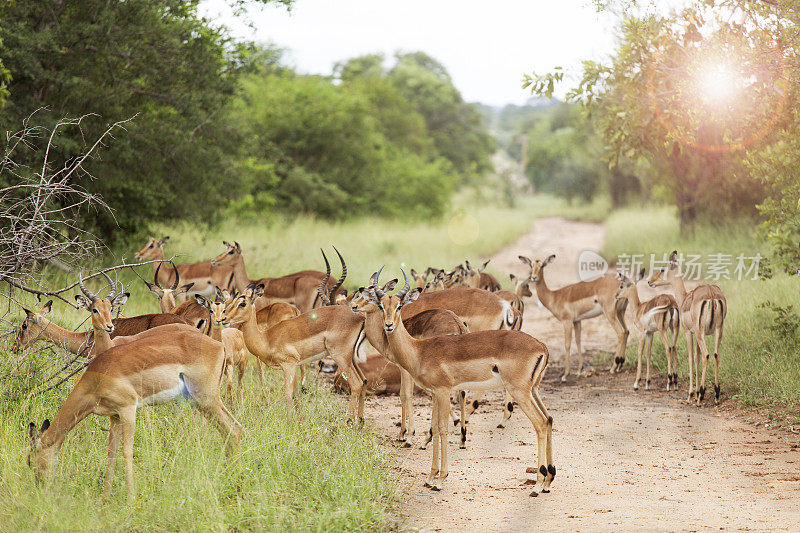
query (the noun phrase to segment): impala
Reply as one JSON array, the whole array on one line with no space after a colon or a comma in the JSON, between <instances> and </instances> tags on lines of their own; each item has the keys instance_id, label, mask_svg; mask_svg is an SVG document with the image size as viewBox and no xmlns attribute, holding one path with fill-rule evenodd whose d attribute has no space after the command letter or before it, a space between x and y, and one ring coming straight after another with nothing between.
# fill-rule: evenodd
<instances>
[{"instance_id":1,"label":"impala","mask_svg":"<svg viewBox=\"0 0 800 533\"><path fill-rule=\"evenodd\" d=\"M529 279L534 283L539 301L563 324L565 339L565 366L561 381L565 381L570 372L570 358L572 334L574 330L578 355L578 374L582 375L583 361L581 345L581 321L599 316L604 315L619 337L614 360L610 369L612 373L622 370L629 331L625 323L624 316L627 305L626 299L618 300L616 296L619 284L615 274L608 274L592 281L582 281L552 291L547 285L544 275L544 268L555 260L555 255L550 255L544 260L533 260L524 256L519 256L520 260L530 267Z\"/></svg>"},{"instance_id":2,"label":"impala","mask_svg":"<svg viewBox=\"0 0 800 533\"><path fill-rule=\"evenodd\" d=\"M236 296L226 305L225 313L229 324L235 326L240 324L248 350L268 366L280 366L284 375L284 388L286 399L290 406L297 396L296 370L298 366L322 359L326 354L332 357L342 371L351 388L348 412L350 421L358 413L359 420L363 421L365 379L355 362L357 345L363 337L363 319L345 306L337 305L322 307L281 322L263 331L258 327L254 303L263 289L261 285L251 285L243 293Z\"/></svg>"},{"instance_id":3,"label":"impala","mask_svg":"<svg viewBox=\"0 0 800 533\"><path fill-rule=\"evenodd\" d=\"M211 264L228 266L233 268L235 288L242 293L252 283L264 285L264 295L257 304L257 308L279 300L292 303L299 308L301 312L306 312L320 305L320 295L317 289L320 282L326 275L322 272L311 270L305 270L277 278L264 278L257 280L251 280L247 274L242 249L238 242L230 243L222 241L227 250L213 259ZM339 253L340 260L344 266L344 261Z\"/></svg>"},{"instance_id":4,"label":"impala","mask_svg":"<svg viewBox=\"0 0 800 533\"><path fill-rule=\"evenodd\" d=\"M502 287L497 279L492 275L483 271L491 260L486 260L480 268L472 268L468 260L464 262L465 268L464 285L471 287L478 288L492 292L500 291Z\"/></svg>"},{"instance_id":5,"label":"impala","mask_svg":"<svg viewBox=\"0 0 800 533\"><path fill-rule=\"evenodd\" d=\"M406 331L400 312L420 295L418 289L411 290L404 270L405 287L395 295L382 294L376 290L377 282L373 283L364 296L375 305L371 314L379 313L389 346L387 356L412 376L416 384L433 395L433 447L431 471L425 485L439 491L448 473L447 444L450 398L451 390L482 390L505 387L531 421L537 434L538 456L537 484L530 496L548 491L556 472L552 459L552 420L537 392L549 357L546 346L526 333L515 331L483 331L454 336L447 335L421 340L414 338ZM377 281L377 272L372 279Z\"/></svg>"},{"instance_id":6,"label":"impala","mask_svg":"<svg viewBox=\"0 0 800 533\"><path fill-rule=\"evenodd\" d=\"M111 319L112 312L124 303L128 297L128 292L116 296L113 289L106 298L99 298L88 290L83 284L83 280L79 277L79 286L86 296L76 295L78 303L91 313L92 331L77 332L60 327L46 317L52 309L52 300L48 301L37 313L24 308L26 315L16 335L12 348L12 352L18 352L40 339L57 345L76 355L88 351L86 355L96 355L111 347L118 337L134 335L155 327L167 324L190 324L185 318L172 314L154 314L125 318Z\"/></svg>"},{"instance_id":7,"label":"impala","mask_svg":"<svg viewBox=\"0 0 800 533\"><path fill-rule=\"evenodd\" d=\"M689 387L688 402L695 396L698 407L704 398L707 366L710 354L706 343L706 336L714 335L714 377L715 403L719 402L720 390L718 379L719 348L723 333L724 322L727 311L727 304L725 296L719 286L710 284L702 284L690 291L687 291L678 263L678 252L673 250L667 267L653 272L648 282L651 287L671 285L679 306L681 324L685 333L689 358ZM701 355L702 357L702 374L698 375Z\"/></svg>"},{"instance_id":8,"label":"impala","mask_svg":"<svg viewBox=\"0 0 800 533\"><path fill-rule=\"evenodd\" d=\"M655 333L659 333L666 352L668 371L668 381L666 390L670 391L672 385L677 391L677 350L676 345L680 327L680 315L675 297L665 294L660 294L645 302L641 302L638 293L636 282L644 278L644 269L640 270L636 279L631 280L619 272L618 276L620 283L617 297L627 299L633 312L635 325L642 333L638 349L636 378L634 384L634 389L638 390L641 374L642 356L645 345L647 349L646 361L647 367L645 382L645 389L650 390L650 368L653 337Z\"/></svg>"},{"instance_id":9,"label":"impala","mask_svg":"<svg viewBox=\"0 0 800 533\"><path fill-rule=\"evenodd\" d=\"M154 273L153 283L148 282L139 276L145 284L149 291L155 294L158 298L160 307L162 313L171 313L176 306L176 297L190 290L195 283L189 283L184 285L179 288L180 280L180 274L174 263L170 261L173 271L173 284L167 288L163 287L159 281L159 277L160 269L163 263L158 263Z\"/></svg>"},{"instance_id":10,"label":"impala","mask_svg":"<svg viewBox=\"0 0 800 533\"><path fill-rule=\"evenodd\" d=\"M404 313L403 322L410 334L416 338L423 339L441 335L459 335L470 331L462 319L451 311L444 309L429 309L413 315ZM386 352L390 349L375 304L365 296L366 289L362 288L354 293L356 297L351 305L353 311L360 314L365 313L364 331L366 338L373 347L388 360L394 360ZM398 440L411 447L410 438L414 433L413 409L414 381L410 374L401 368L400 373L401 424ZM459 394L459 401L461 408L461 447L465 448L466 432L464 410L464 394ZM381 295L392 290L398 280L392 280L382 288L374 290ZM431 429L428 441L423 446L427 445L433 434ZM372 279L373 287L377 280Z\"/></svg>"},{"instance_id":11,"label":"impala","mask_svg":"<svg viewBox=\"0 0 800 533\"><path fill-rule=\"evenodd\" d=\"M177 266L177 272L185 283L194 283L191 289L179 295L177 299L179 302L183 301L189 296L195 294L201 294L207 297L213 297L215 286L224 287L230 281L231 271L229 267L213 265L211 261L206 260L201 262L181 264ZM158 240L150 237L148 243L134 255L138 261L150 260L159 261L165 261L163 245L169 240L168 236ZM162 271L158 276L161 285L171 285L173 275L168 271ZM160 263L153 263L154 273Z\"/></svg>"},{"instance_id":12,"label":"impala","mask_svg":"<svg viewBox=\"0 0 800 533\"><path fill-rule=\"evenodd\" d=\"M116 456L121 438L125 463L126 483L129 502L134 497L133 450L137 408L142 405L163 403L182 397L190 398L201 412L216 422L224 437L231 436L238 442L242 427L220 402L219 389L224 360L224 352L222 344L209 338L188 325L173 324L158 327L131 337L127 343L107 349L93 359L55 416L51 425L47 419L39 430L33 422L29 425L30 447L28 461L39 481L47 480L66 436L81 421L90 414L110 417L108 460L102 496L107 497L111 492Z\"/></svg>"}]
</instances>

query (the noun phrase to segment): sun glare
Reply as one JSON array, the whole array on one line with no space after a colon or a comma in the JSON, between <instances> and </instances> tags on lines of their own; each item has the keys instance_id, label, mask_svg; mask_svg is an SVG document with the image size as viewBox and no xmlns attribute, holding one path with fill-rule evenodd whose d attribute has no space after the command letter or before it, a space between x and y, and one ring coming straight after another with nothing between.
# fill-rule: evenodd
<instances>
[{"instance_id":1,"label":"sun glare","mask_svg":"<svg viewBox=\"0 0 800 533\"><path fill-rule=\"evenodd\" d=\"M725 102L731 100L739 91L741 79L728 64L720 63L721 64L712 65L704 69L698 80L700 88L704 96L710 100L719 103Z\"/></svg>"}]
</instances>

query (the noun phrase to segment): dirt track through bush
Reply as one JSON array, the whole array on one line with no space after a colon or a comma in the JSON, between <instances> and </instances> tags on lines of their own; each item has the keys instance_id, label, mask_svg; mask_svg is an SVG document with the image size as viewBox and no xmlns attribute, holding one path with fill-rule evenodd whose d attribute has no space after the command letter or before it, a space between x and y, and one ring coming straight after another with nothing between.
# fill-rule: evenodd
<instances>
[{"instance_id":1,"label":"dirt track through bush","mask_svg":"<svg viewBox=\"0 0 800 533\"><path fill-rule=\"evenodd\" d=\"M531 423L517 409L506 429L495 429L502 416L500 391L488 395L489 401L470 418L467 450L458 450L456 431L450 433L450 473L442 492L435 493L422 486L430 467L430 453L417 447L429 424L430 403L427 397L416 397L417 434L414 448L403 448L395 440L400 413L398 397L368 398L367 416L385 438L385 448L394 458L404 494L401 511L404 528L431 531L609 531L698 531L703 530L800 531L800 438L782 431L753 426L738 419L729 399L719 408L689 406L683 402L686 376L681 376L681 393L664 393L665 381L656 375L653 391L633 391L631 372L612 377L604 366L587 378L574 378L575 360L573 351L573 375L565 385L558 382L563 358L563 329L547 310L538 308L534 299L527 299L524 330L547 343L552 359L540 392L554 419L554 459L558 471L551 492L531 499L526 467L536 465L536 441ZM517 254L541 257L556 252L556 262L547 269L547 282L553 289L577 280L577 256L582 250L601 248L604 233L602 225L551 218L536 220L532 231L491 259L494 272L525 273ZM591 354L612 350L616 337L603 317L583 322L583 348Z\"/></svg>"}]
</instances>

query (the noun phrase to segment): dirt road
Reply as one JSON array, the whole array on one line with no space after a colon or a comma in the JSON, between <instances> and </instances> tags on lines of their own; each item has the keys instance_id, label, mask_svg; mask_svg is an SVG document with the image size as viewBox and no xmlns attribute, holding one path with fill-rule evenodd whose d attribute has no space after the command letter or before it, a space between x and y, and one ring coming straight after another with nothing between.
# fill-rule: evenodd
<instances>
[{"instance_id":1,"label":"dirt road","mask_svg":"<svg viewBox=\"0 0 800 533\"><path fill-rule=\"evenodd\" d=\"M403 495L401 512L403 528L427 531L628 531L632 530L689 531L709 530L800 531L800 438L750 425L730 416L731 410L692 407L681 402L683 394L663 392L664 381L659 377L654 381L657 391L633 391L631 373L611 377L604 367L588 378L571 378L565 385L558 382L563 354L563 330L547 311L527 301L524 330L543 340L551 351L551 363L540 393L554 418L554 457L558 471L551 492L531 499L525 468L536 464L536 442L531 424L517 409L506 429L494 428L501 417L501 392L494 393L470 420L467 450L459 450L455 431L450 438L450 473L443 490L437 493L422 487L430 466L430 450L400 447L395 441L400 412L398 397L368 398L367 416L385 437L385 448L396 462ZM517 254L539 257L556 252L556 262L546 270L548 284L553 288L577 280L576 259L581 250L600 248L604 235L601 225L550 218L537 220L531 232L492 259L495 272L525 273ZM611 350L616 336L601 316L583 323L584 349L591 353ZM428 398L416 397L417 434L429 424L430 411Z\"/></svg>"}]
</instances>

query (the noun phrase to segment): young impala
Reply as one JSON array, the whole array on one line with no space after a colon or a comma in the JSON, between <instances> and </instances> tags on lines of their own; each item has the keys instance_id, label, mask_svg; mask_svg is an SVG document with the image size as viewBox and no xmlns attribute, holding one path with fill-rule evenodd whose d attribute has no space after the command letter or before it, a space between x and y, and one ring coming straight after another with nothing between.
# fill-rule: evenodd
<instances>
[{"instance_id":1,"label":"young impala","mask_svg":"<svg viewBox=\"0 0 800 533\"><path fill-rule=\"evenodd\" d=\"M681 325L684 329L689 357L689 402L694 396L699 407L704 397L707 365L710 356L705 338L709 335L714 335L714 375L715 403L719 402L720 390L718 376L719 350L727 309L727 300L718 285L702 284L687 292L679 265L677 251L673 251L669 259L668 267L653 272L648 282L651 287L671 285L675 294L680 310ZM702 355L702 374L698 375L701 357Z\"/></svg>"},{"instance_id":2,"label":"young impala","mask_svg":"<svg viewBox=\"0 0 800 533\"><path fill-rule=\"evenodd\" d=\"M242 428L220 401L219 390L224 361L224 346L188 325L173 324L158 327L128 338L128 342L102 352L91 361L51 423L46 419L39 430L32 421L29 426L30 447L28 461L39 482L47 480L67 434L89 414L109 417L108 460L102 496L107 497L111 491L116 457L121 438L125 463L126 484L129 502L134 496L133 460L136 413L139 406L165 403L182 397L189 398L202 413L216 422L223 436L231 436L237 442Z\"/></svg>"},{"instance_id":3,"label":"young impala","mask_svg":"<svg viewBox=\"0 0 800 533\"><path fill-rule=\"evenodd\" d=\"M419 289L411 290L404 270L405 287L394 296L376 292L377 282L373 283L365 295L375 306L373 312L381 317L389 348L387 356L412 376L417 385L431 393L433 397L433 452L431 472L425 485L439 491L448 474L447 437L450 407L450 394L452 390L482 390L504 387L512 396L531 421L537 434L538 454L537 485L530 496L548 491L556 472L552 459L552 420L538 394L538 388L548 361L548 352L545 345L527 334L517 331L483 331L454 336L447 335L421 340L413 338L407 331L401 318L401 310L419 296Z\"/></svg>"},{"instance_id":4,"label":"young impala","mask_svg":"<svg viewBox=\"0 0 800 533\"><path fill-rule=\"evenodd\" d=\"M680 315L677 303L672 296L665 294L660 294L645 302L640 302L636 282L644 278L644 269L640 270L636 280L631 280L619 272L618 277L620 283L617 298L628 300L634 315L634 322L636 326L642 333L638 348L637 371L633 389L638 390L641 373L643 349L647 348L646 361L647 369L646 374L645 389L650 390L650 370L652 345L654 333L658 332L662 340L667 357L668 381L666 390L670 391L673 386L677 391L677 351L676 346L680 325Z\"/></svg>"}]
</instances>

